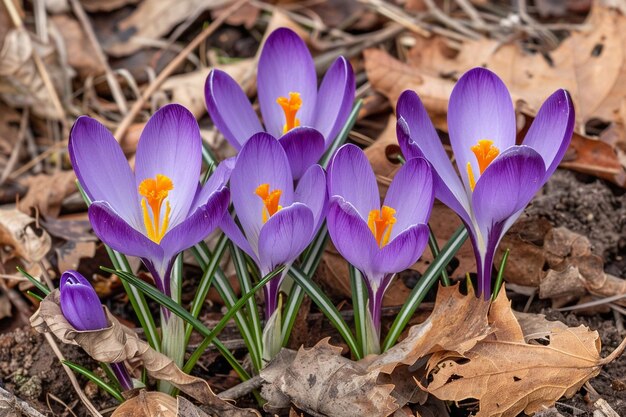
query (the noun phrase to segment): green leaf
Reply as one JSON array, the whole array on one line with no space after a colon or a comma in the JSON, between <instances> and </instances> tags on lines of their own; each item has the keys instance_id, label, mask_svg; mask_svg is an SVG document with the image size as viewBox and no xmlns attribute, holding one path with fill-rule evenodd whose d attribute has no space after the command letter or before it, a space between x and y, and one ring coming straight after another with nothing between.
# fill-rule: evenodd
<instances>
[{"instance_id":1,"label":"green leaf","mask_svg":"<svg viewBox=\"0 0 626 417\"><path fill-rule=\"evenodd\" d=\"M393 346L409 321L411 317L432 286L436 281L441 272L448 264L469 236L465 226L460 226L442 249L438 257L434 259L420 280L410 294L407 300L396 317L384 342L381 350L384 352Z\"/></svg>"},{"instance_id":2,"label":"green leaf","mask_svg":"<svg viewBox=\"0 0 626 417\"><path fill-rule=\"evenodd\" d=\"M429 247L433 256L433 259L438 257L440 253L440 250L435 236L432 230L429 225ZM450 286L451 284L449 277L445 268L441 269L441 281L444 286Z\"/></svg>"},{"instance_id":3,"label":"green leaf","mask_svg":"<svg viewBox=\"0 0 626 417\"><path fill-rule=\"evenodd\" d=\"M510 251L508 247L502 257L496 280L492 294L491 299L492 303L496 299L502 286L504 276L504 272Z\"/></svg>"},{"instance_id":4,"label":"green leaf","mask_svg":"<svg viewBox=\"0 0 626 417\"><path fill-rule=\"evenodd\" d=\"M125 401L124 397L122 395L116 388L109 384L87 369L79 365L69 361L65 360L61 362L67 366L75 372L80 374L86 377L119 401L121 403Z\"/></svg>"},{"instance_id":5,"label":"green leaf","mask_svg":"<svg viewBox=\"0 0 626 417\"><path fill-rule=\"evenodd\" d=\"M363 100L359 99L355 103L351 112L346 122L341 130L333 142L320 161L320 165L325 168L327 167L330 161L337 149L345 143L348 137L350 131L354 125L358 116L359 111L363 104Z\"/></svg>"},{"instance_id":6,"label":"green leaf","mask_svg":"<svg viewBox=\"0 0 626 417\"><path fill-rule=\"evenodd\" d=\"M51 291L47 286L38 280L23 269L19 267L18 265L17 270L25 276L36 288L47 296Z\"/></svg>"},{"instance_id":7,"label":"green leaf","mask_svg":"<svg viewBox=\"0 0 626 417\"><path fill-rule=\"evenodd\" d=\"M368 324L367 319L369 315L367 307L368 295L360 272L354 266L349 265L350 278L352 297L355 324L356 332L356 336L360 350L360 354L364 356L368 342Z\"/></svg>"},{"instance_id":8,"label":"green leaf","mask_svg":"<svg viewBox=\"0 0 626 417\"><path fill-rule=\"evenodd\" d=\"M358 345L350 329L337 309L326 295L309 277L296 267L292 266L289 270L289 274L296 282L304 290L331 322L341 335L354 355L357 360L362 358Z\"/></svg>"}]
</instances>

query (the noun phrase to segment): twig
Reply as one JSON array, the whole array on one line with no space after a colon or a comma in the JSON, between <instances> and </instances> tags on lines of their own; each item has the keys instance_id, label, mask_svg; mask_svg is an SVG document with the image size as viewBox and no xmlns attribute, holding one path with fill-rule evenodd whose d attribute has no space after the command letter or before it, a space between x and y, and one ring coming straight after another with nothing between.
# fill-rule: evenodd
<instances>
[{"instance_id":1,"label":"twig","mask_svg":"<svg viewBox=\"0 0 626 417\"><path fill-rule=\"evenodd\" d=\"M461 8L470 18L474 23L475 26L480 30L485 29L486 25L485 21L470 2L467 0L454 0Z\"/></svg>"},{"instance_id":2,"label":"twig","mask_svg":"<svg viewBox=\"0 0 626 417\"><path fill-rule=\"evenodd\" d=\"M46 417L35 409L25 401L20 399L10 392L1 387L0 388L0 415L4 416L23 415L29 417Z\"/></svg>"},{"instance_id":3,"label":"twig","mask_svg":"<svg viewBox=\"0 0 626 417\"><path fill-rule=\"evenodd\" d=\"M368 5L374 9L380 14L398 23L407 29L419 35L427 38L431 36L430 31L420 26L420 22L403 12L402 10L395 6L387 3L381 0L360 0L360 2Z\"/></svg>"},{"instance_id":4,"label":"twig","mask_svg":"<svg viewBox=\"0 0 626 417\"><path fill-rule=\"evenodd\" d=\"M86 396L82 390L75 375L71 369L62 363L65 359L65 358L51 334L47 333L43 333L47 341L55 354L61 363L79 397L83 403L90 413L95 417L103 417Z\"/></svg>"},{"instance_id":5,"label":"twig","mask_svg":"<svg viewBox=\"0 0 626 417\"><path fill-rule=\"evenodd\" d=\"M10 174L9 178L14 179L18 177L24 173L44 160L54 152L57 150L67 146L67 142L65 139L64 141L58 142L54 144L40 154L35 157Z\"/></svg>"},{"instance_id":6,"label":"twig","mask_svg":"<svg viewBox=\"0 0 626 417\"><path fill-rule=\"evenodd\" d=\"M239 384L233 387L218 394L218 397L222 399L227 399L234 400L246 395L259 388L263 385L264 381L258 374L250 379Z\"/></svg>"},{"instance_id":7,"label":"twig","mask_svg":"<svg viewBox=\"0 0 626 417\"><path fill-rule=\"evenodd\" d=\"M8 177L16 163L19 155L19 152L26 137L26 133L27 125L29 114L28 108L25 108L23 112L18 133L18 137L16 142L12 150L11 154L2 174L0 177L0 185L2 185Z\"/></svg>"},{"instance_id":8,"label":"twig","mask_svg":"<svg viewBox=\"0 0 626 417\"><path fill-rule=\"evenodd\" d=\"M603 366L613 361L622 355L622 354L626 348L626 338L624 338L617 348L606 357L600 360L598 364L601 366Z\"/></svg>"},{"instance_id":9,"label":"twig","mask_svg":"<svg viewBox=\"0 0 626 417\"><path fill-rule=\"evenodd\" d=\"M187 55L196 48L209 36L223 24L225 20L242 7L249 0L240 0L230 7L199 34L170 62L150 85L146 89L142 95L133 105L116 130L114 135L117 140L120 141L145 103L152 95L180 64L185 60Z\"/></svg>"},{"instance_id":10,"label":"twig","mask_svg":"<svg viewBox=\"0 0 626 417\"><path fill-rule=\"evenodd\" d=\"M105 71L107 81L114 99L120 109L122 114L126 114L128 111L128 105L116 78L108 63L107 58L103 52L100 44L97 39L90 21L81 4L78 0L70 0L74 14L75 14L82 26L97 58L101 63Z\"/></svg>"},{"instance_id":11,"label":"twig","mask_svg":"<svg viewBox=\"0 0 626 417\"><path fill-rule=\"evenodd\" d=\"M425 3L429 11L434 18L438 20L445 25L470 38L470 39L477 40L481 38L481 35L474 31L468 28L463 25L458 21L452 18L446 14L440 9L438 7L433 0L424 0Z\"/></svg>"}]
</instances>

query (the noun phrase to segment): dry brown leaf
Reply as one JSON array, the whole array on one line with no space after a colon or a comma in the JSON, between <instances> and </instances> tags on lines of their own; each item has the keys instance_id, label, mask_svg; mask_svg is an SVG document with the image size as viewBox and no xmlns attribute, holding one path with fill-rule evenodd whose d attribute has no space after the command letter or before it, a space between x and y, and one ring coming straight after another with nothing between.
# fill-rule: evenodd
<instances>
[{"instance_id":1,"label":"dry brown leaf","mask_svg":"<svg viewBox=\"0 0 626 417\"><path fill-rule=\"evenodd\" d=\"M18 208L24 212L30 213L31 208L36 208L39 213L48 216L57 217L61 210L61 204L66 197L77 190L76 185L76 177L73 171L61 171L52 175L44 174L29 176L22 183L29 188L24 198L18 204Z\"/></svg>"},{"instance_id":2,"label":"dry brown leaf","mask_svg":"<svg viewBox=\"0 0 626 417\"><path fill-rule=\"evenodd\" d=\"M473 399L480 401L477 417L515 417L521 412L530 414L551 406L562 396L571 397L585 382L599 373L602 363L600 356L600 341L598 333L583 326L571 328L554 327L550 332L548 345L526 343L521 327L513 315L503 290L489 313L489 321L495 333L480 341L464 355L446 354L433 355L428 364L429 376L432 380L425 389L430 393L443 400L458 401Z\"/></svg>"},{"instance_id":3,"label":"dry brown leaf","mask_svg":"<svg viewBox=\"0 0 626 417\"><path fill-rule=\"evenodd\" d=\"M115 10L128 5L138 3L140 0L81 0L81 4L87 11L92 12L106 12Z\"/></svg>"},{"instance_id":4,"label":"dry brown leaf","mask_svg":"<svg viewBox=\"0 0 626 417\"><path fill-rule=\"evenodd\" d=\"M33 60L33 54L38 53L35 42L25 29L12 29L4 39L4 44L0 46L0 96L6 103L15 108L29 107L34 114L40 117L57 120L61 117L54 104L50 91L46 88L43 80ZM51 71L52 65L46 67Z\"/></svg>"},{"instance_id":5,"label":"dry brown leaf","mask_svg":"<svg viewBox=\"0 0 626 417\"><path fill-rule=\"evenodd\" d=\"M85 242L67 241L62 245L54 249L57 255L57 267L59 271L65 271L70 269L75 270L77 269L81 258L92 258L95 254L96 250L96 246L95 242Z\"/></svg>"},{"instance_id":6,"label":"dry brown leaf","mask_svg":"<svg viewBox=\"0 0 626 417\"><path fill-rule=\"evenodd\" d=\"M45 230L36 227L35 223L35 219L15 209L9 210L0 210L0 246L4 249L0 252L2 264L8 259L16 257L21 258L30 263L36 263L43 259L51 247L51 238Z\"/></svg>"},{"instance_id":7,"label":"dry brown leaf","mask_svg":"<svg viewBox=\"0 0 626 417\"><path fill-rule=\"evenodd\" d=\"M113 39L113 42L104 46L107 53L117 57L129 55L146 46L145 40L156 40L169 32L179 23L203 11L223 6L232 0L144 0L135 10L132 14L117 24L119 32L118 39Z\"/></svg>"},{"instance_id":8,"label":"dry brown leaf","mask_svg":"<svg viewBox=\"0 0 626 417\"><path fill-rule=\"evenodd\" d=\"M396 345L373 360L368 367L369 371L376 370L390 375L398 365L412 365L420 359L434 352L443 350L452 351L462 354L473 347L478 341L486 337L491 332L487 320L487 312L489 308L489 303L477 297L464 295L459 292L459 285L447 287L439 287L433 312L425 322L411 328L407 337Z\"/></svg>"},{"instance_id":9,"label":"dry brown leaf","mask_svg":"<svg viewBox=\"0 0 626 417\"><path fill-rule=\"evenodd\" d=\"M270 384L263 386L262 394L268 401L269 409L288 408L292 403L300 409L314 416L351 417L361 415L370 417L387 416L394 412L399 406L391 395L393 385L377 383L379 371L367 371L364 366L341 356L341 348L331 346L325 338L311 349L300 348L297 353L284 348L276 357L261 373L261 377Z\"/></svg>"},{"instance_id":10,"label":"dry brown leaf","mask_svg":"<svg viewBox=\"0 0 626 417\"><path fill-rule=\"evenodd\" d=\"M105 69L102 63L96 56L93 51L93 47L79 22L68 15L64 14L58 14L50 17L51 24L58 30L65 44L65 53L67 57L67 62L83 79L89 76L96 76L104 73Z\"/></svg>"},{"instance_id":11,"label":"dry brown leaf","mask_svg":"<svg viewBox=\"0 0 626 417\"><path fill-rule=\"evenodd\" d=\"M148 392L142 389L137 396L129 399L123 403L112 413L111 417L175 417L177 414L177 400L171 396L167 394L159 392Z\"/></svg>"},{"instance_id":12,"label":"dry brown leaf","mask_svg":"<svg viewBox=\"0 0 626 417\"><path fill-rule=\"evenodd\" d=\"M165 380L210 408L212 412L220 416L230 417L259 416L258 412L252 409L240 409L217 397L213 392L205 380L186 374L175 365L173 361L164 355L152 349L147 343L140 339L134 331L120 324L118 320L105 308L104 309L111 327L95 331L78 331L64 318L59 305L59 293L58 289L50 293L41 303L39 308L31 318L31 326L41 333L51 332L64 343L78 345L82 347L89 355L97 361L107 363L120 362L137 358L141 359L146 370L151 377L160 380Z\"/></svg>"}]
</instances>

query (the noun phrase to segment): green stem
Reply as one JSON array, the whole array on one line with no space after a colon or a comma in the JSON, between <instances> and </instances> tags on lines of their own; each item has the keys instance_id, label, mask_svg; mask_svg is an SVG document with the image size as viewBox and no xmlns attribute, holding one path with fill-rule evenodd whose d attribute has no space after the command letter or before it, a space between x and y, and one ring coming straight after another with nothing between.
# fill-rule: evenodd
<instances>
[{"instance_id":1,"label":"green stem","mask_svg":"<svg viewBox=\"0 0 626 417\"><path fill-rule=\"evenodd\" d=\"M440 250L434 234L432 230L429 225L429 247L433 256L433 259L437 258L440 254ZM443 286L450 286L451 282L445 268L441 269L441 281Z\"/></svg>"}]
</instances>

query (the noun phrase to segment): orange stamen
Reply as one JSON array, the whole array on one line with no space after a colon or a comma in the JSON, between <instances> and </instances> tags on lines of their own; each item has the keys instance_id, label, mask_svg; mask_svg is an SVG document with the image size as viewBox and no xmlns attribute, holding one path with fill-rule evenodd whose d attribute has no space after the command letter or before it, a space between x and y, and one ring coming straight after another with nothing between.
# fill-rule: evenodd
<instances>
[{"instance_id":1,"label":"orange stamen","mask_svg":"<svg viewBox=\"0 0 626 417\"><path fill-rule=\"evenodd\" d=\"M139 194L144 197L141 202L145 227L147 236L156 243L160 243L168 228L171 209L169 202L166 202L166 211L161 224L159 224L162 206L164 201L168 196L170 191L174 189L172 180L168 177L158 173L155 178L148 178L143 180L138 187ZM148 209L149 205L150 211Z\"/></svg>"},{"instance_id":2,"label":"orange stamen","mask_svg":"<svg viewBox=\"0 0 626 417\"><path fill-rule=\"evenodd\" d=\"M383 205L381 210L375 209L370 211L368 218L368 225L374 236L379 247L380 248L384 247L389 241L393 226L396 222L395 214L396 210L390 207Z\"/></svg>"},{"instance_id":3,"label":"orange stamen","mask_svg":"<svg viewBox=\"0 0 626 417\"><path fill-rule=\"evenodd\" d=\"M286 122L283 128L283 133L287 132L295 127L300 126L300 121L296 117L297 112L301 108L302 104L302 100L299 93L295 92L289 92L289 98L285 97L278 97L276 101L282 108L284 112L285 116Z\"/></svg>"},{"instance_id":4,"label":"orange stamen","mask_svg":"<svg viewBox=\"0 0 626 417\"><path fill-rule=\"evenodd\" d=\"M279 205L280 198L282 194L282 190L276 189L270 192L270 185L267 183L265 183L260 185L256 188L255 193L258 196L263 200L264 206L262 213L262 220L264 224L267 220L283 207Z\"/></svg>"},{"instance_id":5,"label":"orange stamen","mask_svg":"<svg viewBox=\"0 0 626 417\"><path fill-rule=\"evenodd\" d=\"M499 149L495 146L493 146L493 141L486 139L478 140L476 145L471 146L471 150L474 154L477 160L479 167L479 171L481 175L490 164L499 154ZM467 172L471 190L474 190L476 181L472 170L471 163L467 162Z\"/></svg>"}]
</instances>

